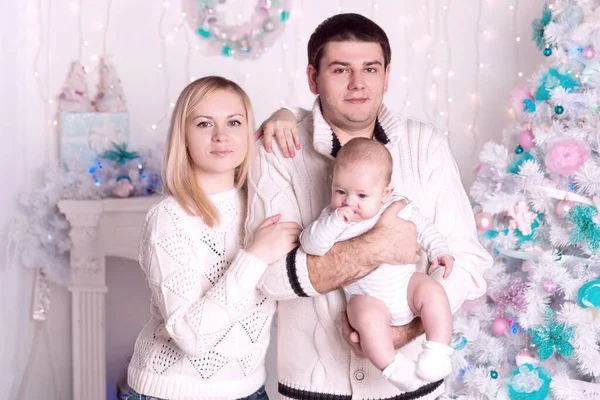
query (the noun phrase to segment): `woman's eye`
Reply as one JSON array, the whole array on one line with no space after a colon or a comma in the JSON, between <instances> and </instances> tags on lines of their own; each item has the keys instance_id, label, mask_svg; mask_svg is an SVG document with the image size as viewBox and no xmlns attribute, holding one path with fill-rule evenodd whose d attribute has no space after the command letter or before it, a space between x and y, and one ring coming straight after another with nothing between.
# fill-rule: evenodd
<instances>
[{"instance_id":1,"label":"woman's eye","mask_svg":"<svg viewBox=\"0 0 600 400\"><path fill-rule=\"evenodd\" d=\"M211 126L210 122L206 121L204 121L200 122L197 126L203 128L209 127Z\"/></svg>"},{"instance_id":2,"label":"woman's eye","mask_svg":"<svg viewBox=\"0 0 600 400\"><path fill-rule=\"evenodd\" d=\"M242 125L240 121L236 120L233 120L229 122L229 125L232 126L240 126Z\"/></svg>"}]
</instances>

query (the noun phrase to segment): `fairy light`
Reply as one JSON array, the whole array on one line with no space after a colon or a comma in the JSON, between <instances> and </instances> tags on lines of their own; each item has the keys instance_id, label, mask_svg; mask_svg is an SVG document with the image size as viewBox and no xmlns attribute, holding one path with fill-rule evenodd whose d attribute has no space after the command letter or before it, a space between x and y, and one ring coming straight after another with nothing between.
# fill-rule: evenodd
<instances>
[{"instance_id":1,"label":"fairy light","mask_svg":"<svg viewBox=\"0 0 600 400\"><path fill-rule=\"evenodd\" d=\"M444 125L446 128L446 130L450 129L450 118L452 98L450 96L450 78L455 74L451 71L452 59L452 49L450 45L449 25L448 20L450 12L444 12L444 19L443 32L446 45L447 60L446 61L446 68L449 72L445 74L444 97L447 98L447 104L445 105L446 113L444 121ZM444 11L448 11L451 5L451 0L447 0L447 4L444 7Z\"/></svg>"},{"instance_id":2,"label":"fairy light","mask_svg":"<svg viewBox=\"0 0 600 400\"><path fill-rule=\"evenodd\" d=\"M401 8L399 20L402 30L402 34L404 41L404 45L408 54L410 52L413 30L409 29L411 24L411 19L406 15L409 15L407 8L406 2L401 2ZM400 99L401 108L398 112L403 113L406 107L410 106L410 101L408 101L412 85L406 84L409 80L409 74L411 66L411 61L412 57L405 57L404 70L402 71L400 80L404 85L402 92L403 97Z\"/></svg>"},{"instance_id":3,"label":"fairy light","mask_svg":"<svg viewBox=\"0 0 600 400\"><path fill-rule=\"evenodd\" d=\"M480 57L479 35L476 34L481 31L482 11L483 6L481 2L477 2L476 25L474 39L475 37L475 65L479 65L479 68L475 68L474 73L474 85L475 91L471 97L474 103L471 124L469 124L469 130L472 135L474 146L471 155L477 150L477 128L479 109L480 104L477 93L479 92L479 79L480 71L485 65L481 62Z\"/></svg>"},{"instance_id":4,"label":"fairy light","mask_svg":"<svg viewBox=\"0 0 600 400\"><path fill-rule=\"evenodd\" d=\"M431 20L433 19L429 7L422 6L421 8L425 13L427 29L426 36L427 40L426 59L426 63L423 74L423 81L425 85L428 79L428 75L430 72L430 65L432 57L433 44L438 41L436 37L432 37L432 25ZM430 112L427 102L423 101L423 110L424 114L428 120L432 121L432 114L435 114L435 102L434 104L434 109ZM429 98L430 102L434 102L438 95L434 89L429 92Z\"/></svg>"},{"instance_id":5,"label":"fairy light","mask_svg":"<svg viewBox=\"0 0 600 400\"><path fill-rule=\"evenodd\" d=\"M513 84L515 86L517 85L518 81L523 75L521 71L520 55L520 51L519 44L521 41L521 37L519 34L518 16L519 8L519 0L515 0L514 6L512 5L508 8L513 11L512 16L512 22L513 34L516 38L515 45L515 58L516 68L518 72L517 76Z\"/></svg>"}]
</instances>

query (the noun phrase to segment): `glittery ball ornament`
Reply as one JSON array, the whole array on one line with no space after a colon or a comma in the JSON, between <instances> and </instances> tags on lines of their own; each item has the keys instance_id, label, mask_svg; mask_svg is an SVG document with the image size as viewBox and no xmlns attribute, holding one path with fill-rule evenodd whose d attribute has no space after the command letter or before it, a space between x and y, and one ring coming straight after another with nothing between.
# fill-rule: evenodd
<instances>
[{"instance_id":1,"label":"glittery ball ornament","mask_svg":"<svg viewBox=\"0 0 600 400\"><path fill-rule=\"evenodd\" d=\"M587 46L582 52L583 57L587 60L592 60L595 56L595 49L591 46Z\"/></svg>"},{"instance_id":2,"label":"glittery ball ornament","mask_svg":"<svg viewBox=\"0 0 600 400\"><path fill-rule=\"evenodd\" d=\"M556 215L561 218L564 218L575 206L576 205L572 202L567 200L562 200L557 203L555 210Z\"/></svg>"},{"instance_id":3,"label":"glittery ball ornament","mask_svg":"<svg viewBox=\"0 0 600 400\"><path fill-rule=\"evenodd\" d=\"M534 138L534 136L531 130L524 130L519 134L518 138L518 142L521 147L526 151L528 151L535 147Z\"/></svg>"},{"instance_id":4,"label":"glittery ball ornament","mask_svg":"<svg viewBox=\"0 0 600 400\"><path fill-rule=\"evenodd\" d=\"M495 336L505 336L510 330L510 325L506 319L498 317L492 323L492 331Z\"/></svg>"},{"instance_id":5,"label":"glittery ball ornament","mask_svg":"<svg viewBox=\"0 0 600 400\"><path fill-rule=\"evenodd\" d=\"M476 224L477 229L482 232L486 232L490 230L493 226L493 216L490 214L484 212L480 212L475 216Z\"/></svg>"}]
</instances>

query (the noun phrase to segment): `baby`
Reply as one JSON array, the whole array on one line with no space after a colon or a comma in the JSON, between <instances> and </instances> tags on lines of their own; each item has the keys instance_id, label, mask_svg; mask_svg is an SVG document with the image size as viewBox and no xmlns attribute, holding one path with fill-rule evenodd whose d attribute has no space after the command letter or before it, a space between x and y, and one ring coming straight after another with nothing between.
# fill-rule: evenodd
<instances>
[{"instance_id":1,"label":"baby","mask_svg":"<svg viewBox=\"0 0 600 400\"><path fill-rule=\"evenodd\" d=\"M444 290L440 284L424 273L416 272L416 265L394 265L384 264L369 274L344 288L347 300L347 314L350 325L358 332L363 350L371 362L382 371L382 376L403 391L414 391L425 383L438 381L451 373L451 357L453 350L449 345L452 333L452 317L448 300ZM318 219L306 228L300 236L301 246L307 254L324 255L336 242L347 240L360 235L371 229L388 206L395 201L405 201L408 205L397 215L416 224L419 242L426 251L432 268L445 267L444 278L452 272L454 260L450 255L445 239L436 229L406 198L393 192L391 181L393 162L389 151L379 142L364 138L355 138L346 143L338 152L334 166L331 205L325 208ZM390 326L406 325L416 316L421 317L427 339L416 363L403 357L401 353L395 351Z\"/></svg>"}]
</instances>

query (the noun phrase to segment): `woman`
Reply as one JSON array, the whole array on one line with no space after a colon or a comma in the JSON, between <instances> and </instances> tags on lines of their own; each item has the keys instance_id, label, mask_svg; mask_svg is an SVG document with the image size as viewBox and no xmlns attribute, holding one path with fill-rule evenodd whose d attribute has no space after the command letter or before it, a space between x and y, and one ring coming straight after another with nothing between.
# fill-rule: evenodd
<instances>
[{"instance_id":1,"label":"woman","mask_svg":"<svg viewBox=\"0 0 600 400\"><path fill-rule=\"evenodd\" d=\"M246 202L243 186L249 166L253 144L252 110L249 98L237 84L220 77L205 77L190 84L182 92L175 106L166 145L163 182L167 196L149 211L142 233L139 261L151 288L151 318L138 337L128 371L129 399L148 399L183 400L215 398L232 399L268 399L264 389L265 374L264 359L269 341L270 324L276 304L255 288L268 264L278 260L298 245L299 225L289 222L279 222L279 214L264 221L249 245L242 249Z\"/></svg>"}]
</instances>

